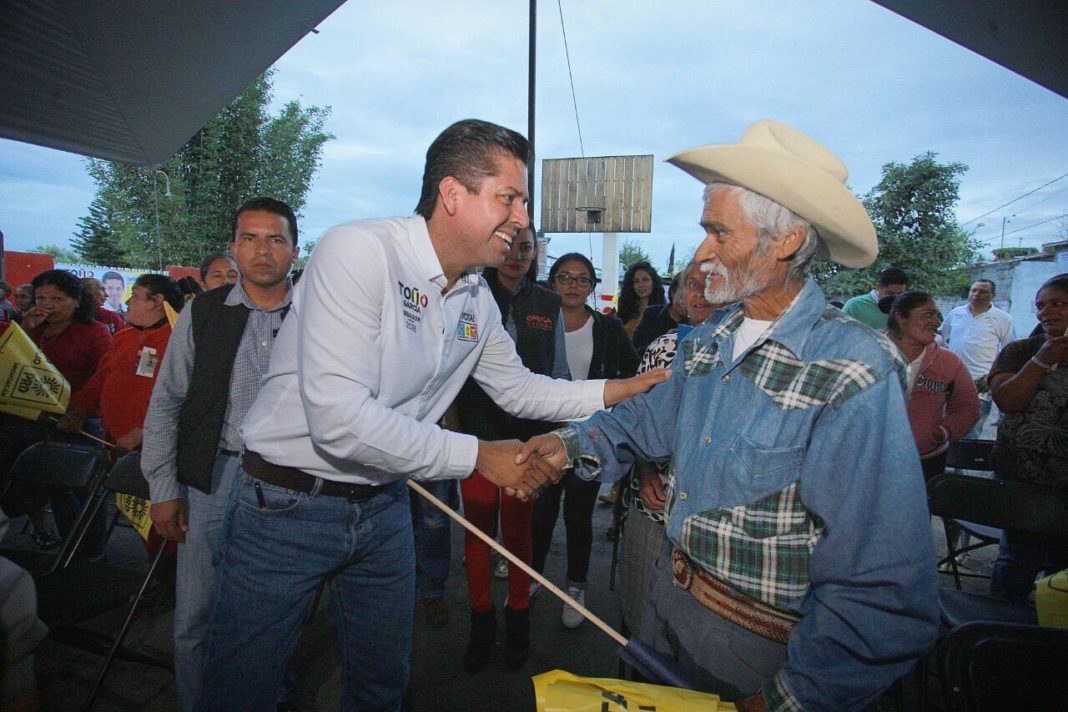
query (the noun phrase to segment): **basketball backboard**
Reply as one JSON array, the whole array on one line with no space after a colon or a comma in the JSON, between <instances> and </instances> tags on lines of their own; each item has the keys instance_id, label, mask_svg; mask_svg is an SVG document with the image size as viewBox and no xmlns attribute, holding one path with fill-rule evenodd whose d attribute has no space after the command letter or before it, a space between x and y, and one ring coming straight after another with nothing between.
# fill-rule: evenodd
<instances>
[{"instance_id":1,"label":"basketball backboard","mask_svg":"<svg viewBox=\"0 0 1068 712\"><path fill-rule=\"evenodd\" d=\"M545 159L542 165L541 213L540 230L550 233L597 232L651 232L651 211L653 155L633 155L583 158Z\"/></svg>"}]
</instances>

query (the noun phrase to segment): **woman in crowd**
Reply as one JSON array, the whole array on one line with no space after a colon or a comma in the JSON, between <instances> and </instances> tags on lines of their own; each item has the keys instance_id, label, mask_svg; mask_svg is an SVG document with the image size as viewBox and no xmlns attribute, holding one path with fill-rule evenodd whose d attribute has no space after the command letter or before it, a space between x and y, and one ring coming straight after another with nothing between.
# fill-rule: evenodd
<instances>
[{"instance_id":1,"label":"woman in crowd","mask_svg":"<svg viewBox=\"0 0 1068 712\"><path fill-rule=\"evenodd\" d=\"M660 552L665 535L664 530L667 474L669 463L652 463L638 459L635 465L621 546L621 610L625 630L635 633L639 631L649 585L649 568L652 561ZM675 305L684 322L692 327L706 322L718 307L708 302L705 296L705 281L697 263L690 263L681 273L681 287L675 295ZM678 330L672 330L651 342L643 355L638 371L642 373L655 368L670 367L677 351Z\"/></svg>"},{"instance_id":2,"label":"woman in crowd","mask_svg":"<svg viewBox=\"0 0 1068 712\"><path fill-rule=\"evenodd\" d=\"M629 338L640 320L645 308L651 305L662 305L666 302L661 279L657 272L648 262L643 261L634 264L626 271L619 292L617 315L622 322Z\"/></svg>"},{"instance_id":3,"label":"woman in crowd","mask_svg":"<svg viewBox=\"0 0 1068 712\"><path fill-rule=\"evenodd\" d=\"M558 258L549 272L549 283L561 299L564 324L567 361L571 378L575 380L626 378L635 374L639 360L619 320L591 309L586 303L597 281L592 263L580 253L570 253ZM567 590L569 595L583 604L592 545L592 518L600 482L581 480L568 470L559 482L543 490L536 502L533 514L533 567L542 573L563 497L564 503L564 518L567 535ZM585 619L573 609L565 604L561 620L567 628L576 628Z\"/></svg>"},{"instance_id":4,"label":"woman in crowd","mask_svg":"<svg viewBox=\"0 0 1068 712\"><path fill-rule=\"evenodd\" d=\"M949 442L965 436L978 420L980 404L974 383L966 367L957 355L938 344L935 339L941 320L937 306L929 293L909 291L896 296L888 296L879 301L879 307L888 313L887 334L903 355L908 364L907 411L921 461L924 477L928 480L944 471Z\"/></svg>"},{"instance_id":5,"label":"woman in crowd","mask_svg":"<svg viewBox=\"0 0 1068 712\"><path fill-rule=\"evenodd\" d=\"M25 313L23 324L29 336L70 384L72 396L78 393L93 374L113 339L107 328L93 318L93 304L87 296L79 279L67 271L53 269L40 274L32 280L36 305ZM44 438L46 433L43 427L32 421L21 420L5 426L4 439L5 460L13 460L22 449ZM81 506L81 501L71 490L51 492L53 512L61 538L69 531ZM86 535L85 553L92 559L103 555L106 513L102 511L92 523ZM47 529L41 530L42 520L36 515L33 520L38 537L50 538ZM101 435L98 421L88 424L89 430ZM42 541L46 545L54 542Z\"/></svg>"},{"instance_id":6,"label":"woman in crowd","mask_svg":"<svg viewBox=\"0 0 1068 712\"><path fill-rule=\"evenodd\" d=\"M537 285L536 240L532 228L526 228L517 235L505 260L499 269L486 269L483 274L500 309L503 324L516 343L516 349L524 365L532 372L559 378L567 378L567 363L564 348L559 296ZM504 495L477 471L461 482L462 502L467 519L492 537L495 533L499 515L504 546L527 563L531 562L531 513L535 502ZM489 546L468 532L465 536L465 553L471 614L471 635L464 656L464 669L473 674L486 666L495 644L496 614L491 595L491 558ZM515 438L524 440L552 429L554 424L515 418L502 411L470 378L457 398L455 411L462 431L487 440ZM510 669L519 669L529 656L529 608L530 576L516 567L509 567L509 592L505 610L506 634L504 650L505 662Z\"/></svg>"},{"instance_id":7,"label":"woman in crowd","mask_svg":"<svg viewBox=\"0 0 1068 712\"><path fill-rule=\"evenodd\" d=\"M1004 416L998 428L994 457L995 472L1000 479L1033 483L1063 490L1068 489L1068 366L1068 272L1053 277L1042 285L1036 294L1036 312L1043 332L1009 344L999 354L990 371L989 380L994 401ZM1023 540L1011 530L1004 530L991 581L991 594L1008 600L1025 601L1033 589L1036 575L1042 571L1051 573L1068 567L1068 547L1047 547Z\"/></svg>"},{"instance_id":8,"label":"woman in crowd","mask_svg":"<svg viewBox=\"0 0 1068 712\"><path fill-rule=\"evenodd\" d=\"M104 325L112 335L125 327L125 322L118 313L102 308L107 298L103 285L97 279L90 277L82 277L81 282L87 298L93 306L92 314L94 319Z\"/></svg>"},{"instance_id":9,"label":"woman in crowd","mask_svg":"<svg viewBox=\"0 0 1068 712\"><path fill-rule=\"evenodd\" d=\"M239 276L236 266L231 257L223 253L216 253L203 260L200 266L200 277L206 291L228 284L236 284Z\"/></svg>"}]
</instances>

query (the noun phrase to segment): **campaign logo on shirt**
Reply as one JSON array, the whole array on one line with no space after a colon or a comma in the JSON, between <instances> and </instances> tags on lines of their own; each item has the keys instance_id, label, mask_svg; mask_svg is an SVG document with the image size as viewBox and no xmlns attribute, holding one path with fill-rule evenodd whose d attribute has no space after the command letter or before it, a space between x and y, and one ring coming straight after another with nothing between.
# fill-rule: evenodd
<instances>
[{"instance_id":1,"label":"campaign logo on shirt","mask_svg":"<svg viewBox=\"0 0 1068 712\"><path fill-rule=\"evenodd\" d=\"M552 319L541 315L530 314L525 317L525 321L528 328L530 328L547 331L551 331L555 329Z\"/></svg>"},{"instance_id":2,"label":"campaign logo on shirt","mask_svg":"<svg viewBox=\"0 0 1068 712\"><path fill-rule=\"evenodd\" d=\"M426 295L421 293L417 288L409 287L398 281L399 293L402 299L402 310L406 323L406 328L411 331L416 331L418 325L421 321L421 311L428 306L428 299Z\"/></svg>"},{"instance_id":3,"label":"campaign logo on shirt","mask_svg":"<svg viewBox=\"0 0 1068 712\"><path fill-rule=\"evenodd\" d=\"M476 342L479 340L478 325L474 315L467 313L462 313L457 328L457 339L464 341Z\"/></svg>"}]
</instances>

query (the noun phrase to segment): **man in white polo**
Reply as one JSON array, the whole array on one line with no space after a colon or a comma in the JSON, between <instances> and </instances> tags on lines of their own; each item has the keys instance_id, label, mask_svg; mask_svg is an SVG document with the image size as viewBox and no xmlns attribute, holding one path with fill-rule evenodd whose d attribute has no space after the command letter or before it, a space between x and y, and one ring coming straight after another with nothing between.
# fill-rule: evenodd
<instances>
[{"instance_id":1,"label":"man in white polo","mask_svg":"<svg viewBox=\"0 0 1068 712\"><path fill-rule=\"evenodd\" d=\"M995 283L987 278L974 281L970 289L968 303L952 309L942 327L942 333L950 350L959 356L975 381L981 404L980 418L966 438L979 438L993 406L987 375L1000 350L1015 338L1011 316L991 303L997 291Z\"/></svg>"}]
</instances>

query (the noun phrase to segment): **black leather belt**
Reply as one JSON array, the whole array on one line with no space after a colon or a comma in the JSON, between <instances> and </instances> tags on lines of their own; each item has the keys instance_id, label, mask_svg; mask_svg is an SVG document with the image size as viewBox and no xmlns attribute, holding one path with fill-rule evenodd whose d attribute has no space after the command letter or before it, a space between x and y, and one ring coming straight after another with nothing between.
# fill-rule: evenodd
<instances>
[{"instance_id":1,"label":"black leather belt","mask_svg":"<svg viewBox=\"0 0 1068 712\"><path fill-rule=\"evenodd\" d=\"M317 483L321 481L322 485L318 492L320 496L344 497L353 502L360 502L369 500L393 485L369 485L337 482L320 478L295 468L276 465L265 460L257 453L246 449L242 458L242 465L246 472L258 479L271 484L298 492L308 493L313 491Z\"/></svg>"}]
</instances>

